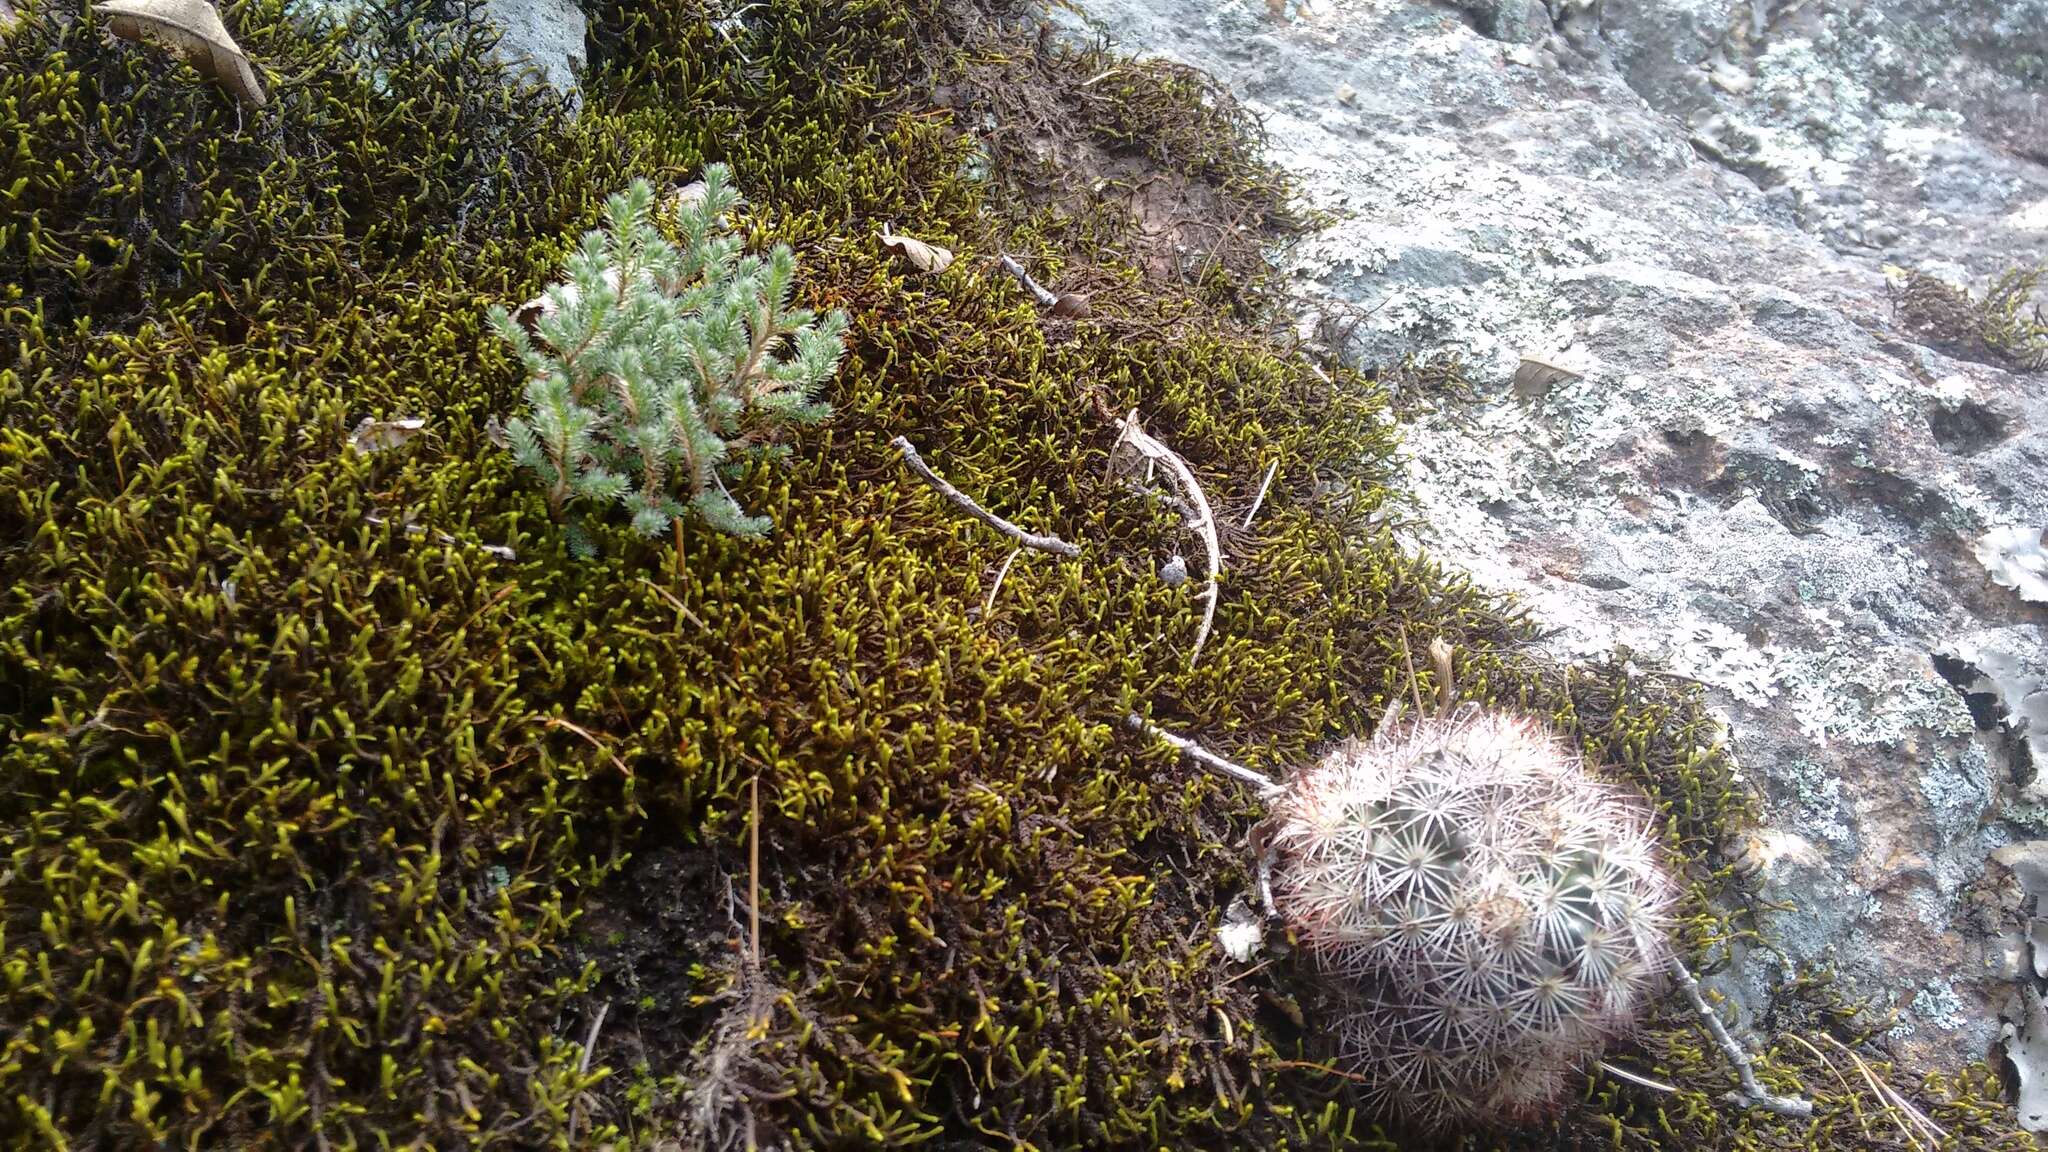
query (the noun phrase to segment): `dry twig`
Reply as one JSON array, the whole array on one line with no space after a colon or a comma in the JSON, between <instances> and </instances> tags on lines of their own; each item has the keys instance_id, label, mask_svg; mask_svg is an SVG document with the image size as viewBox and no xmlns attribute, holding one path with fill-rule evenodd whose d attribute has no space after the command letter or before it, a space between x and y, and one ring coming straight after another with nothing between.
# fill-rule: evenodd
<instances>
[{"instance_id":1,"label":"dry twig","mask_svg":"<svg viewBox=\"0 0 2048 1152\"><path fill-rule=\"evenodd\" d=\"M1938 1147L1948 1139L1948 1133L1916 1107L1894 1088L1876 1075L1862 1056L1833 1036L1822 1033L1821 1037L1849 1057L1865 1083L1885 1107L1888 1119L1892 1120L1915 1150L1921 1147L1921 1138L1925 1138L1930 1146ZM1824 1061L1833 1070L1832 1063ZM1818 1051L1808 1044L1809 1050ZM1898 1118L1901 1112L1906 1119Z\"/></svg>"},{"instance_id":2,"label":"dry twig","mask_svg":"<svg viewBox=\"0 0 2048 1152\"><path fill-rule=\"evenodd\" d=\"M534 717L548 727L561 729L572 733L606 755L623 776L632 777L633 773L630 767L588 730L574 723L558 717Z\"/></svg>"},{"instance_id":3,"label":"dry twig","mask_svg":"<svg viewBox=\"0 0 2048 1152\"><path fill-rule=\"evenodd\" d=\"M587 1074L596 1043L609 1010L609 1000L602 1002L593 1019L585 1039L578 1069L579 1076Z\"/></svg>"},{"instance_id":4,"label":"dry twig","mask_svg":"<svg viewBox=\"0 0 2048 1152\"><path fill-rule=\"evenodd\" d=\"M643 576L640 581L669 603L683 617L699 628L708 630L708 626L675 595Z\"/></svg>"},{"instance_id":5,"label":"dry twig","mask_svg":"<svg viewBox=\"0 0 2048 1152\"><path fill-rule=\"evenodd\" d=\"M760 854L759 845L760 807L759 800L758 773L750 779L749 912L749 956L754 970L758 972L761 962L759 903Z\"/></svg>"},{"instance_id":6,"label":"dry twig","mask_svg":"<svg viewBox=\"0 0 2048 1152\"><path fill-rule=\"evenodd\" d=\"M1053 308L1059 301L1059 296L1041 285L1031 277L1021 264L1007 254L1003 254L1000 258L1001 265L1004 270L1019 281L1043 307Z\"/></svg>"},{"instance_id":7,"label":"dry twig","mask_svg":"<svg viewBox=\"0 0 2048 1152\"><path fill-rule=\"evenodd\" d=\"M1241 525L1241 530L1247 530L1261 507L1276 473L1279 461L1275 459L1269 467L1258 490L1253 503L1246 515Z\"/></svg>"},{"instance_id":8,"label":"dry twig","mask_svg":"<svg viewBox=\"0 0 2048 1152\"><path fill-rule=\"evenodd\" d=\"M587 1076L595 1046L609 1010L610 1001L602 1002L587 1031L578 1065L578 1078ZM582 1121L582 1093L580 1089L572 1109L570 1135L572 1139L580 1132Z\"/></svg>"},{"instance_id":9,"label":"dry twig","mask_svg":"<svg viewBox=\"0 0 2048 1152\"><path fill-rule=\"evenodd\" d=\"M1403 659L1409 688L1412 695L1415 709L1418 720L1423 716L1423 705L1419 687L1419 682L1405 630L1403 627L1399 634Z\"/></svg>"},{"instance_id":10,"label":"dry twig","mask_svg":"<svg viewBox=\"0 0 2048 1152\"><path fill-rule=\"evenodd\" d=\"M1189 739L1171 734L1132 712L1126 717L1125 726L1175 747L1182 755L1207 769L1248 784L1259 790L1261 796L1270 796L1282 791L1282 786L1270 777L1235 763L1208 751Z\"/></svg>"},{"instance_id":11,"label":"dry twig","mask_svg":"<svg viewBox=\"0 0 2048 1152\"><path fill-rule=\"evenodd\" d=\"M1604 1060L1600 1060L1596 1064L1602 1071L1616 1078L1650 1089L1667 1093L1675 1093L1679 1090L1673 1085L1652 1079L1620 1067Z\"/></svg>"},{"instance_id":12,"label":"dry twig","mask_svg":"<svg viewBox=\"0 0 2048 1152\"><path fill-rule=\"evenodd\" d=\"M1069 558L1080 556L1080 548L1055 536L1031 533L988 511L931 470L925 463L915 447L904 437L896 436L890 444L899 450L908 466L947 500L987 525L1019 542L1023 546Z\"/></svg>"},{"instance_id":13,"label":"dry twig","mask_svg":"<svg viewBox=\"0 0 2048 1152\"><path fill-rule=\"evenodd\" d=\"M1813 1115L1813 1103L1803 1098L1775 1095L1765 1090L1757 1079L1750 1056L1732 1037L1718 1015L1706 1001L1696 979L1683 962L1673 958L1673 970L1683 992L1718 1046L1734 1067L1741 1083L1741 1089L1724 1095L1723 1100L1740 1107L1755 1107L1792 1119L1807 1119Z\"/></svg>"},{"instance_id":14,"label":"dry twig","mask_svg":"<svg viewBox=\"0 0 2048 1152\"><path fill-rule=\"evenodd\" d=\"M991 613L996 599L1011 567L1017 557L1023 550L1021 546L1011 552L1002 565L986 599L983 612L984 619Z\"/></svg>"},{"instance_id":15,"label":"dry twig","mask_svg":"<svg viewBox=\"0 0 2048 1152\"><path fill-rule=\"evenodd\" d=\"M1177 454L1142 429L1135 408L1122 421L1118 439L1110 452L1113 466L1119 450L1128 445L1148 464L1164 464L1175 481L1175 488L1189 518L1188 527L1200 535L1207 553L1209 569L1203 618L1189 661L1190 668L1195 665L1212 630L1218 600L1222 555L1215 519L1210 503L1187 463Z\"/></svg>"}]
</instances>

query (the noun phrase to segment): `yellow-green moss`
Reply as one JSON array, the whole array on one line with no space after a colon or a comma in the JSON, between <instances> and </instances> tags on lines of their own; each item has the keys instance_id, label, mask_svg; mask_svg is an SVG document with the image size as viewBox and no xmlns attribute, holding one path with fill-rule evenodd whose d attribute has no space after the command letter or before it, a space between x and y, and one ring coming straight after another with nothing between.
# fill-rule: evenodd
<instances>
[{"instance_id":1,"label":"yellow-green moss","mask_svg":"<svg viewBox=\"0 0 2048 1152\"><path fill-rule=\"evenodd\" d=\"M1393 435L1366 380L1327 382L1114 258L1084 255L1054 209L999 235L964 168L969 146L912 82L967 65L937 4L771 0L723 33L683 7L619 3L596 12L597 66L573 124L552 97L511 89L475 39L393 31L368 54L293 25L277 0L227 5L226 19L268 76L271 106L245 114L183 65L102 37L74 0L44 0L0 36L0 941L0 1147L650 1147L669 1136L755 1134L803 1147L1400 1147L1352 1110L1344 1079L1306 1067L1326 1058L1284 966L1246 977L1211 947L1216 911L1242 888L1247 802L1116 729L1132 707L1273 771L1368 723L1405 680L1404 647L1441 634L1459 647L1461 687L1553 716L1602 763L1651 790L1694 893L1686 939L1706 951L1737 931L1705 902L1733 882L1719 845L1748 809L1696 703L1612 668L1566 674L1518 654L1528 630L1453 576L1401 553L1381 522ZM778 525L763 543L690 533L680 578L668 549L610 533L596 562L576 562L483 426L516 400L516 371L481 323L488 303L524 299L626 178L685 179L709 158L729 160L754 197L749 234L798 248L811 304L852 314L852 353L829 398L839 414L743 494ZM1868 1148L1862 1120L1835 1109L1811 1130L1716 1106L1729 1074L1676 1009L1626 1062L1684 1085L1672 1100L1602 1084L1553 1130L1476 1138L1472 1147ZM1250 530L1233 530L1219 631L1191 673L1192 598L1155 580L1174 520L1101 480L1115 415L1132 407L1190 460L1233 526L1273 461L1279 476ZM905 477L885 441L899 432L992 509L1085 545L1080 562L1027 553L983 610L1007 545ZM1096 318L1052 327L988 261L999 246L1033 255L1052 277L1096 259ZM1922 1094L1970 1147L1992 1147L2002 1123L1977 1079ZM960 263L933 279L884 257L873 237L881 222L956 246ZM760 782L762 967L744 962L750 781ZM369 457L344 447L362 415L425 417L411 445ZM1765 1064L1773 1083L1823 1092L1821 1073L1782 1044Z\"/></svg>"},{"instance_id":2,"label":"yellow-green moss","mask_svg":"<svg viewBox=\"0 0 2048 1152\"><path fill-rule=\"evenodd\" d=\"M1901 322L1913 336L1959 356L2021 371L2048 371L2048 314L2034 299L2045 269L2014 267L2001 274L1981 299L1973 299L1968 292L1937 277L1913 270L1894 291L1894 305Z\"/></svg>"}]
</instances>

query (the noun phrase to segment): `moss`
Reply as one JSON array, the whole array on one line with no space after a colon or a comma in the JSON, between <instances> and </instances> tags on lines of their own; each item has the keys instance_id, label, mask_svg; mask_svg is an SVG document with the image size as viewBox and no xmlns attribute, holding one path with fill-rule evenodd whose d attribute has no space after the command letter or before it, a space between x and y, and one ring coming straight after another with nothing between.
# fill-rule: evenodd
<instances>
[{"instance_id":1,"label":"moss","mask_svg":"<svg viewBox=\"0 0 2048 1152\"><path fill-rule=\"evenodd\" d=\"M1908 332L1934 346L1964 358L2021 371L2048 371L2048 314L2032 300L2045 270L2014 268L2000 275L1981 300L1973 299L1967 291L1925 273L1909 272L1903 285L1895 290L1895 310Z\"/></svg>"},{"instance_id":2,"label":"moss","mask_svg":"<svg viewBox=\"0 0 2048 1152\"><path fill-rule=\"evenodd\" d=\"M267 75L272 105L246 116L183 65L103 38L73 0L44 0L0 36L0 330L0 1142L7 1147L639 1147L742 1133L807 1148L922 1140L967 1147L1387 1147L1288 1005L1314 1004L1280 967L1246 978L1210 946L1216 913L1247 881L1235 839L1251 808L1114 725L1133 706L1261 767L1278 768L1371 721L1403 681L1407 642L1442 634L1460 647L1462 687L1554 716L1602 764L1650 788L1691 885L1687 944L1711 952L1749 929L1708 902L1736 882L1719 846L1748 806L1695 701L1612 668L1564 672L1522 656L1529 629L1378 527L1393 447L1379 392L1351 373L1329 382L1115 253L1087 252L1060 211L984 215L989 186L961 174L973 142L914 96L935 75L970 77L956 14L929 4L771 0L722 32L682 6L615 4L595 13L595 69L577 120L488 61L485 41L386 20L371 53L288 20L279 0L228 4L224 16ZM747 232L800 252L811 306L849 311L854 347L829 399L840 414L738 493L779 525L765 542L687 533L685 565L620 528L577 562L484 426L516 403L518 373L482 323L489 303L525 299L628 177L679 180L722 158L755 195ZM1602 1084L1554 1131L1475 1138L1474 1147L1864 1147L1857 1117L1832 1112L1812 1134L1713 1103L1728 1074L1676 1012L1621 1060L1686 1086L1671 1100ZM1132 407L1191 461L1234 526L1273 461L1279 476L1251 528L1234 530L1219 631L1191 674L1192 598L1154 579L1173 521L1100 483L1116 413ZM984 608L1006 546L905 477L885 441L900 432L993 509L1086 544L1078 563L1027 554ZM1049 324L987 261L999 246L1119 286L1084 324ZM2002 1121L1983 1077L1912 1090L1954 1131L1993 1147ZM885 220L958 248L960 264L932 279L885 258L871 238ZM361 416L423 416L423 436L371 457L344 448ZM1783 1047L1765 1064L1775 1083L1822 1085L1820 1066ZM761 962L746 947L749 903L760 908ZM761 869L747 866L755 781Z\"/></svg>"}]
</instances>

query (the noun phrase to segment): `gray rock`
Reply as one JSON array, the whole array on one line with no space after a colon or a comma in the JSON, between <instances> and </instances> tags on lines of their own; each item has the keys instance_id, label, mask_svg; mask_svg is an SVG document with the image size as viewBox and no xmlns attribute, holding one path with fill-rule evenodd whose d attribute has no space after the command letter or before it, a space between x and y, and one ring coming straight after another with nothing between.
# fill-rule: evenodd
<instances>
[{"instance_id":1,"label":"gray rock","mask_svg":"<svg viewBox=\"0 0 2048 1152\"><path fill-rule=\"evenodd\" d=\"M482 16L501 31L497 50L509 63L528 65L541 82L565 93L575 93L578 73L585 67L587 19L575 0L484 0ZM303 15L344 22L365 9L367 0L295 0L294 8Z\"/></svg>"},{"instance_id":2,"label":"gray rock","mask_svg":"<svg viewBox=\"0 0 2048 1152\"><path fill-rule=\"evenodd\" d=\"M1775 951L1755 950L1716 981L1756 1018L1791 976L1833 967L1850 992L1899 1009L1895 1048L1916 1066L1951 1069L1989 1054L1999 1039L2028 927L2018 907L1987 917L1975 901L2003 844L2048 836L2048 806L2033 804L2003 728L1980 732L1954 643L1982 632L2037 643L2041 610L1987 578L1970 545L1994 524L2048 524L2048 382L1950 358L1913 343L1892 324L1885 259L1971 280L2048 253L2048 72L2017 74L2048 33L2029 17L2045 0L1875 0L1855 6L1692 0L1547 4L1554 31L1535 47L1504 42L1472 3L1438 7L1399 0L1302 0L1279 22L1247 0L1082 0L1097 24L1065 26L1233 78L1308 199L1338 218L1285 254L1307 333L1346 341L1336 351L1366 366L1448 346L1464 353L1484 396L1413 401L1404 411L1405 475L1419 547L1524 600L1561 658L1607 655L1618 647L1706 684L1744 772L1765 798L1769 820L1751 847L1765 896L1791 907L1760 914ZM1521 400L1507 386L1524 354L1568 360L1584 374Z\"/></svg>"},{"instance_id":3,"label":"gray rock","mask_svg":"<svg viewBox=\"0 0 2048 1152\"><path fill-rule=\"evenodd\" d=\"M1996 746L2006 759L2006 769L2027 803L2048 804L2048 640L2040 626L2012 626L1968 632L1941 646L1935 653L1935 667L1962 695L1979 729L2001 735Z\"/></svg>"},{"instance_id":4,"label":"gray rock","mask_svg":"<svg viewBox=\"0 0 2048 1152\"><path fill-rule=\"evenodd\" d=\"M585 66L586 17L574 0L486 0L487 16L503 30L498 50L511 60L525 62L537 69L544 83L565 92L576 89L577 75Z\"/></svg>"},{"instance_id":5,"label":"gray rock","mask_svg":"<svg viewBox=\"0 0 2048 1152\"><path fill-rule=\"evenodd\" d=\"M1448 0L1451 6L1467 14L1476 31L1490 38L1506 42L1526 44L1542 41L1552 30L1552 17L1543 0Z\"/></svg>"}]
</instances>

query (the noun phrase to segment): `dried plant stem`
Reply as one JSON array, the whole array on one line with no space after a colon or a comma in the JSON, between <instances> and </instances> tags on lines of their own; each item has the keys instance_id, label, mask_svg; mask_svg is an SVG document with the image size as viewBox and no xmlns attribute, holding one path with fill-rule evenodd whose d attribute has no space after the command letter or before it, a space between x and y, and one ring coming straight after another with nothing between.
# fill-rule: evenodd
<instances>
[{"instance_id":1,"label":"dried plant stem","mask_svg":"<svg viewBox=\"0 0 2048 1152\"><path fill-rule=\"evenodd\" d=\"M1241 530L1248 529L1257 513L1261 507L1276 473L1279 461L1275 460L1269 467L1256 494L1253 504L1247 513L1241 525Z\"/></svg>"},{"instance_id":2,"label":"dried plant stem","mask_svg":"<svg viewBox=\"0 0 2048 1152\"><path fill-rule=\"evenodd\" d=\"M708 630L708 626L673 593L643 576L640 581L669 603L682 617L699 628Z\"/></svg>"},{"instance_id":3,"label":"dried plant stem","mask_svg":"<svg viewBox=\"0 0 2048 1152\"><path fill-rule=\"evenodd\" d=\"M1437 676L1438 710L1439 717L1449 716L1453 701L1453 679L1452 650L1447 642L1439 637L1432 639L1428 650Z\"/></svg>"},{"instance_id":4,"label":"dried plant stem","mask_svg":"<svg viewBox=\"0 0 2048 1152\"><path fill-rule=\"evenodd\" d=\"M1126 726L1175 747L1182 755L1203 767L1257 788L1262 795L1271 795L1281 791L1283 787L1270 777L1235 763L1208 751L1191 740L1171 734L1132 712L1126 719Z\"/></svg>"},{"instance_id":5,"label":"dried plant stem","mask_svg":"<svg viewBox=\"0 0 2048 1152\"><path fill-rule=\"evenodd\" d=\"M1673 958L1673 970L1683 992L1716 1043L1735 1068L1741 1084L1741 1090L1726 1094L1723 1099L1738 1106L1759 1108L1788 1118L1803 1119L1813 1116L1813 1103L1803 1098L1775 1095L1765 1090L1757 1079L1750 1056L1732 1037L1714 1009L1707 1003L1696 979L1683 962Z\"/></svg>"},{"instance_id":6,"label":"dried plant stem","mask_svg":"<svg viewBox=\"0 0 2048 1152\"><path fill-rule=\"evenodd\" d=\"M548 727L556 728L571 732L599 751L605 754L622 775L629 778L633 776L631 768L588 730L574 723L558 717L535 717Z\"/></svg>"},{"instance_id":7,"label":"dried plant stem","mask_svg":"<svg viewBox=\"0 0 2048 1152\"><path fill-rule=\"evenodd\" d=\"M1003 254L1000 258L1002 268L1016 279L1031 293L1041 306L1050 308L1058 303L1058 295L1045 288L1033 279L1019 263L1007 254Z\"/></svg>"},{"instance_id":8,"label":"dried plant stem","mask_svg":"<svg viewBox=\"0 0 2048 1152\"><path fill-rule=\"evenodd\" d=\"M1877 1077L1863 1057L1833 1036L1822 1033L1821 1037L1845 1054L1851 1061L1866 1084L1885 1106L1887 1115L1907 1138L1909 1145L1917 1150L1922 1142L1915 1135L1914 1129L1932 1145L1937 1147L1948 1138L1948 1133L1888 1084ZM1904 1114L1905 1120L1899 1120L1899 1113ZM1809 1043L1808 1048L1817 1052ZM1827 1062L1832 1071L1833 1065Z\"/></svg>"},{"instance_id":9,"label":"dried plant stem","mask_svg":"<svg viewBox=\"0 0 2048 1152\"><path fill-rule=\"evenodd\" d=\"M1419 682L1404 627L1399 634L1402 655L1410 691L1413 699L1416 714L1419 720L1424 714L1422 698L1420 693Z\"/></svg>"},{"instance_id":10,"label":"dried plant stem","mask_svg":"<svg viewBox=\"0 0 2048 1152\"><path fill-rule=\"evenodd\" d=\"M1112 449L1112 457L1127 444L1132 447L1149 463L1164 464L1174 479L1176 489L1193 517L1188 526L1201 536L1208 558L1209 568L1203 617L1189 661L1190 668L1194 667L1211 633L1218 601L1222 554L1213 510L1199 483L1185 460L1141 428L1135 408L1122 421L1119 437Z\"/></svg>"},{"instance_id":11,"label":"dried plant stem","mask_svg":"<svg viewBox=\"0 0 2048 1152\"><path fill-rule=\"evenodd\" d=\"M991 613L996 599L1012 565L1023 549L1020 545L1010 553L1002 565L986 599L983 613L984 619Z\"/></svg>"},{"instance_id":12,"label":"dried plant stem","mask_svg":"<svg viewBox=\"0 0 2048 1152\"><path fill-rule=\"evenodd\" d=\"M1080 556L1080 548L1055 536L1031 533L988 511L935 473L925 463L915 447L903 436L892 438L890 444L901 452L906 463L913 471L943 497L981 522L1010 537L1023 546L1069 558Z\"/></svg>"},{"instance_id":13,"label":"dried plant stem","mask_svg":"<svg viewBox=\"0 0 2048 1152\"><path fill-rule=\"evenodd\" d=\"M1602 1059L1596 1065L1604 1072L1616 1078L1650 1089L1667 1093L1676 1093L1678 1090L1676 1086L1649 1078L1620 1067Z\"/></svg>"},{"instance_id":14,"label":"dried plant stem","mask_svg":"<svg viewBox=\"0 0 2048 1152\"><path fill-rule=\"evenodd\" d=\"M578 1065L578 1077L587 1076L597 1040L609 1011L610 1003L608 1000L601 1003L587 1031ZM572 1109L570 1135L572 1139L580 1132L582 1121L582 1093L580 1089Z\"/></svg>"},{"instance_id":15,"label":"dried plant stem","mask_svg":"<svg viewBox=\"0 0 2048 1152\"><path fill-rule=\"evenodd\" d=\"M754 970L758 972L761 961L759 902L760 852L759 844L760 809L759 798L759 775L750 778L749 911L749 955Z\"/></svg>"},{"instance_id":16,"label":"dried plant stem","mask_svg":"<svg viewBox=\"0 0 2048 1152\"><path fill-rule=\"evenodd\" d=\"M579 1061L578 1073L585 1076L588 1072L593 1052L609 1010L609 1000L602 1002L588 1029Z\"/></svg>"},{"instance_id":17,"label":"dried plant stem","mask_svg":"<svg viewBox=\"0 0 2048 1152\"><path fill-rule=\"evenodd\" d=\"M1257 973L1275 964L1281 958L1276 956L1234 974L1220 982L1217 986L1218 988L1227 987L1241 980Z\"/></svg>"}]
</instances>

